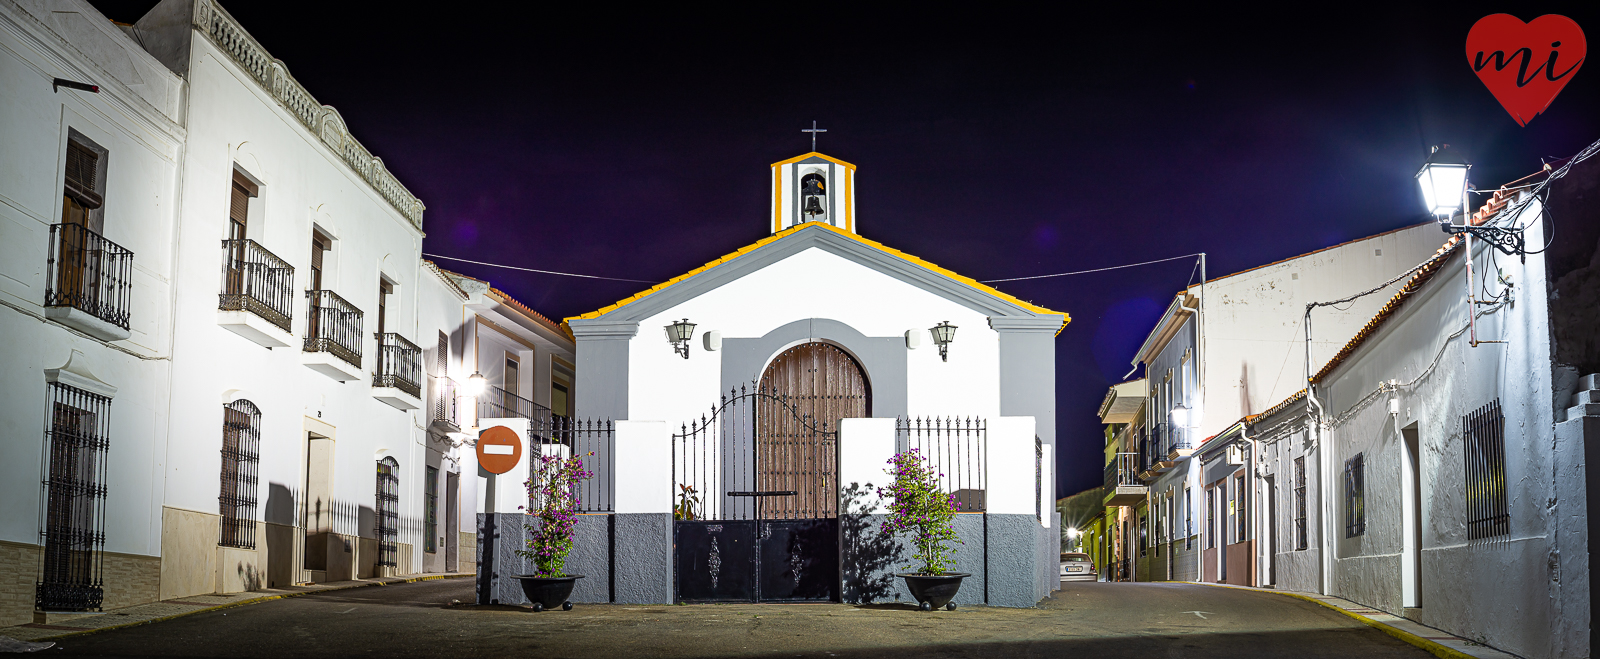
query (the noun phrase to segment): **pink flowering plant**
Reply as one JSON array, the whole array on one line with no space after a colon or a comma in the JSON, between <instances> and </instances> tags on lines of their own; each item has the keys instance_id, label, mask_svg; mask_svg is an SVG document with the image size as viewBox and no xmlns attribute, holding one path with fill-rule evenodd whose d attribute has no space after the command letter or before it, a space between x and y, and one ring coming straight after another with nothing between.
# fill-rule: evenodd
<instances>
[{"instance_id":1,"label":"pink flowering plant","mask_svg":"<svg viewBox=\"0 0 1600 659\"><path fill-rule=\"evenodd\" d=\"M583 469L584 458L595 454L591 451L585 456L581 455L562 458L558 455L544 455L539 458L532 478L525 482L530 500L537 507L529 511L537 523L525 525L530 532L526 549L517 551L518 555L533 561L535 565L534 577L564 577L564 563L573 546L572 540L580 501L577 495L577 487L583 480L593 477L593 472Z\"/></svg>"},{"instance_id":2,"label":"pink flowering plant","mask_svg":"<svg viewBox=\"0 0 1600 659\"><path fill-rule=\"evenodd\" d=\"M894 455L888 462L891 467L885 471L894 479L891 485L877 490L878 496L889 498L889 519L883 523L883 530L896 536L910 535L916 548L915 559L922 564L916 573L924 575L943 575L954 565L949 542L962 543L951 526L959 505L952 494L941 492L938 481L940 475L925 460L917 448Z\"/></svg>"}]
</instances>

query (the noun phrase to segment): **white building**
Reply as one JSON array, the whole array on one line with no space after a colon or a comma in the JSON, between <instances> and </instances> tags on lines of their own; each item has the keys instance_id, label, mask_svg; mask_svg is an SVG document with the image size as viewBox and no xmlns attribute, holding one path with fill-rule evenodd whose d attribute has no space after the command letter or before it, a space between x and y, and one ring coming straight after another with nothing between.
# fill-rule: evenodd
<instances>
[{"instance_id":1,"label":"white building","mask_svg":"<svg viewBox=\"0 0 1600 659\"><path fill-rule=\"evenodd\" d=\"M0 165L0 325L16 347L0 359L7 383L5 423L41 431L6 436L0 538L0 625L59 617L34 610L89 610L198 594L405 573L472 570L474 533L460 531L460 520L476 513L476 465L461 455L475 417L458 402L459 384L475 371L487 371L506 398L564 410L575 384L572 341L559 327L486 284L445 273L420 259L423 205L350 135L336 111L319 103L239 25L211 0L166 0L132 26L115 25L80 0L0 4L0 137L8 146ZM99 86L98 93L51 85L56 78Z\"/></svg>"},{"instance_id":2,"label":"white building","mask_svg":"<svg viewBox=\"0 0 1600 659\"><path fill-rule=\"evenodd\" d=\"M1244 455L1221 456L1208 464L1193 457L1206 441L1303 388L1306 350L1305 309L1308 302L1334 299L1380 285L1426 258L1437 246L1438 229L1430 224L1394 230L1193 285L1175 297L1134 358L1134 366L1143 365L1147 384L1147 435L1138 440L1140 459L1136 468L1148 485L1146 511L1136 513L1140 526L1135 577L1141 580L1200 580L1255 585L1264 583L1249 520L1253 496L1238 490L1237 475L1245 469ZM1313 316L1312 360L1326 360L1382 303L1369 297L1335 309L1319 309Z\"/></svg>"}]
</instances>

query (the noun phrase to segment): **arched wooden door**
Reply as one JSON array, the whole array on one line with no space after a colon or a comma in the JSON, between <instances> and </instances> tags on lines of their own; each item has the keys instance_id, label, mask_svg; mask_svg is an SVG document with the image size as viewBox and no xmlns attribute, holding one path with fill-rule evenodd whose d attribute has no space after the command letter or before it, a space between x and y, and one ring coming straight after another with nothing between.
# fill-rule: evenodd
<instances>
[{"instance_id":1,"label":"arched wooden door","mask_svg":"<svg viewBox=\"0 0 1600 659\"><path fill-rule=\"evenodd\" d=\"M764 498L760 505L761 519L809 519L838 517L837 442L839 419L869 417L871 409L870 386L857 360L838 347L824 342L809 342L786 350L773 359L761 377L758 390L773 395L762 399L757 411L756 478L758 489L765 491L794 491L795 495Z\"/></svg>"}]
</instances>

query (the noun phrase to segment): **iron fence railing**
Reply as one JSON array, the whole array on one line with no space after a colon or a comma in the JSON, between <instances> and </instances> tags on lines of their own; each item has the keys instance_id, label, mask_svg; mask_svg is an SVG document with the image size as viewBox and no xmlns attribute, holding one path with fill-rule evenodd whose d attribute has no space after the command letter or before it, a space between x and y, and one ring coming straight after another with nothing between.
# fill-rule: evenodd
<instances>
[{"instance_id":1,"label":"iron fence railing","mask_svg":"<svg viewBox=\"0 0 1600 659\"><path fill-rule=\"evenodd\" d=\"M908 419L902 418L897 421L896 452L903 452L916 448L937 474L942 490L953 495L962 512L982 512L987 510L987 423L982 418L926 418Z\"/></svg>"},{"instance_id":2,"label":"iron fence railing","mask_svg":"<svg viewBox=\"0 0 1600 659\"><path fill-rule=\"evenodd\" d=\"M1141 471L1139 454L1131 452L1119 452L1106 469L1106 484L1111 487L1122 486L1141 486L1145 484L1138 476Z\"/></svg>"},{"instance_id":3,"label":"iron fence railing","mask_svg":"<svg viewBox=\"0 0 1600 659\"><path fill-rule=\"evenodd\" d=\"M451 378L447 376L429 376L431 386L430 415L430 423L442 424L452 429L459 429L461 425L458 402L457 383Z\"/></svg>"},{"instance_id":4,"label":"iron fence railing","mask_svg":"<svg viewBox=\"0 0 1600 659\"><path fill-rule=\"evenodd\" d=\"M550 416L544 433L539 433L542 447L564 447L566 452L581 459L585 469L594 475L575 485L574 494L580 513L614 512L615 470L616 461L614 424L609 420L578 420L561 416Z\"/></svg>"},{"instance_id":5,"label":"iron fence railing","mask_svg":"<svg viewBox=\"0 0 1600 659\"><path fill-rule=\"evenodd\" d=\"M219 298L219 309L226 311L246 311L251 312L287 332L291 332L294 270L289 264L251 239L222 240L223 254L223 286Z\"/></svg>"},{"instance_id":6,"label":"iron fence railing","mask_svg":"<svg viewBox=\"0 0 1600 659\"><path fill-rule=\"evenodd\" d=\"M421 394L420 381L420 363L421 349L397 333L383 333L377 335L379 348L377 371L374 376L373 387L393 387L420 399Z\"/></svg>"},{"instance_id":7,"label":"iron fence railing","mask_svg":"<svg viewBox=\"0 0 1600 659\"><path fill-rule=\"evenodd\" d=\"M133 253L79 224L53 224L50 229L50 243L47 257L45 307L68 307L75 308L125 330L129 329L131 286L131 269Z\"/></svg>"},{"instance_id":8,"label":"iron fence railing","mask_svg":"<svg viewBox=\"0 0 1600 659\"><path fill-rule=\"evenodd\" d=\"M361 367L361 332L363 313L331 290L311 290L306 292L309 303L308 327L304 345L304 352L328 352L357 368Z\"/></svg>"}]
</instances>

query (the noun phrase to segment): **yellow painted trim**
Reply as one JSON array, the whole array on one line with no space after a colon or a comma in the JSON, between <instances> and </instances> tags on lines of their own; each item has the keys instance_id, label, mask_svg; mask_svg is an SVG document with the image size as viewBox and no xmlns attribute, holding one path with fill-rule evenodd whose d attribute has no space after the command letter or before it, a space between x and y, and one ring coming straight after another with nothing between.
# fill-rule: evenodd
<instances>
[{"instance_id":1,"label":"yellow painted trim","mask_svg":"<svg viewBox=\"0 0 1600 659\"><path fill-rule=\"evenodd\" d=\"M853 197L851 192L854 170L853 168L846 172L844 201L846 217L846 229L854 234L855 231L853 224Z\"/></svg>"},{"instance_id":2,"label":"yellow painted trim","mask_svg":"<svg viewBox=\"0 0 1600 659\"><path fill-rule=\"evenodd\" d=\"M782 206L782 183L781 168L773 166L774 180L774 186L773 186L775 201L775 205L773 217L773 233L780 231L783 217Z\"/></svg>"},{"instance_id":3,"label":"yellow painted trim","mask_svg":"<svg viewBox=\"0 0 1600 659\"><path fill-rule=\"evenodd\" d=\"M813 157L817 157L842 166L846 167L852 171L856 169L856 165L823 154L818 152L812 152L774 163L771 167L776 167L784 165L796 163Z\"/></svg>"},{"instance_id":4,"label":"yellow painted trim","mask_svg":"<svg viewBox=\"0 0 1600 659\"><path fill-rule=\"evenodd\" d=\"M861 237L846 230L821 222L813 221L791 227L735 251L691 271L600 309L564 319L564 323L574 320L584 320L597 318L640 300L761 247L781 239L802 229L813 226L828 230L889 255L899 258L969 286L980 291L1016 304L1036 313L1051 314L1061 314L1063 318L1062 327L1057 330L1057 335L1071 320L1070 315L1021 300L971 278L960 275L914 256Z\"/></svg>"}]
</instances>

